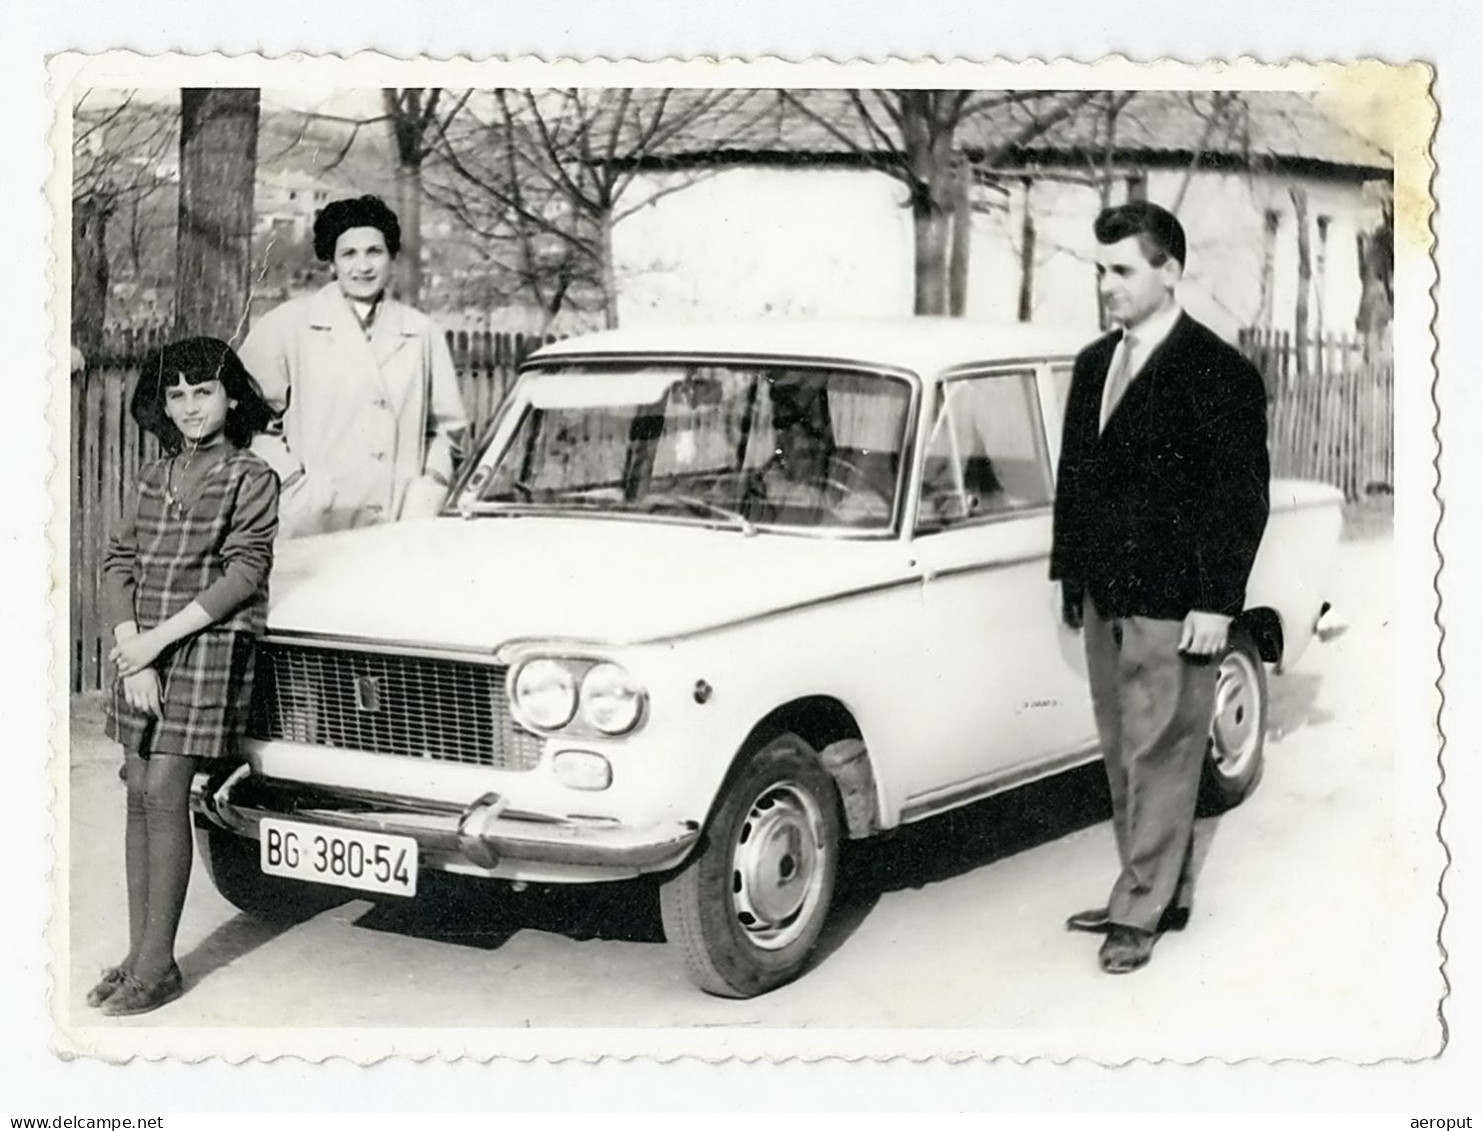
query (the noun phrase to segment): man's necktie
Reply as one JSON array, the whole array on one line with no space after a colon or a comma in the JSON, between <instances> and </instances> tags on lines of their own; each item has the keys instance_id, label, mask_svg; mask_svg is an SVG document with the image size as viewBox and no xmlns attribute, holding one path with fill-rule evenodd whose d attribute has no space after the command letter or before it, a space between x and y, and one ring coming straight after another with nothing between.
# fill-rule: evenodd
<instances>
[{"instance_id":1,"label":"man's necktie","mask_svg":"<svg viewBox=\"0 0 1483 1131\"><path fill-rule=\"evenodd\" d=\"M1112 371L1108 374L1107 385L1101 422L1101 426L1104 430L1108 421L1118 405L1134 374L1133 363L1133 355L1137 346L1136 340L1125 330Z\"/></svg>"}]
</instances>

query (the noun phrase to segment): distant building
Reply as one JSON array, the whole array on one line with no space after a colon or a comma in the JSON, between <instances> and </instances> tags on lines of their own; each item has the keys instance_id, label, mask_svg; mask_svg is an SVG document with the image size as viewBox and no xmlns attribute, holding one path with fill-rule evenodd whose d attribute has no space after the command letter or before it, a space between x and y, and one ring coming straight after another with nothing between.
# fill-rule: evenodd
<instances>
[{"instance_id":1,"label":"distant building","mask_svg":"<svg viewBox=\"0 0 1483 1131\"><path fill-rule=\"evenodd\" d=\"M254 219L254 234L261 234L274 229L297 240L304 240L312 229L315 213L330 201L330 189L311 173L293 168L281 168L274 170L260 170L255 184Z\"/></svg>"}]
</instances>

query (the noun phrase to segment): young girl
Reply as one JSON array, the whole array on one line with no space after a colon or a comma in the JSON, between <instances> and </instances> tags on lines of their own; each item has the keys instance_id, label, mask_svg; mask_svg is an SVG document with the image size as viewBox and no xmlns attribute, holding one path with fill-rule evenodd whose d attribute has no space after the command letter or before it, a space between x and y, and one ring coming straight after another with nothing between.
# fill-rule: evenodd
<instances>
[{"instance_id":1,"label":"young girl","mask_svg":"<svg viewBox=\"0 0 1483 1131\"><path fill-rule=\"evenodd\" d=\"M192 778L203 760L234 757L250 699L254 641L264 628L272 547L277 525L278 481L266 463L245 448L266 427L272 412L231 347L211 338L193 338L168 345L146 359L129 408L136 422L157 436L166 455L142 469L134 512L112 533L104 559L105 590L116 643L109 656L119 672L107 732L124 746L127 784L126 865L129 912L129 951L120 964L105 971L86 999L109 1015L141 1014L172 1001L184 992L173 949L193 857L189 795Z\"/></svg>"}]
</instances>

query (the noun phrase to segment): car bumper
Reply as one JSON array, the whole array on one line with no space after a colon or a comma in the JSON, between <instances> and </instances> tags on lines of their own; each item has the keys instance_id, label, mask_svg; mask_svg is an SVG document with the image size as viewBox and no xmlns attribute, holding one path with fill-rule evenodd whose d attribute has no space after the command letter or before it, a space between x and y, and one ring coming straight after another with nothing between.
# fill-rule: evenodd
<instances>
[{"instance_id":1,"label":"car bumper","mask_svg":"<svg viewBox=\"0 0 1483 1131\"><path fill-rule=\"evenodd\" d=\"M489 792L464 807L371 791L295 783L254 774L249 765L240 765L225 777L200 774L192 785L192 809L199 817L236 834L257 839L263 818L282 818L332 828L408 836L417 841L423 866L445 871L541 882L585 882L622 879L671 868L682 862L701 834L692 821L636 826L603 819L560 816L513 809L506 798Z\"/></svg>"}]
</instances>

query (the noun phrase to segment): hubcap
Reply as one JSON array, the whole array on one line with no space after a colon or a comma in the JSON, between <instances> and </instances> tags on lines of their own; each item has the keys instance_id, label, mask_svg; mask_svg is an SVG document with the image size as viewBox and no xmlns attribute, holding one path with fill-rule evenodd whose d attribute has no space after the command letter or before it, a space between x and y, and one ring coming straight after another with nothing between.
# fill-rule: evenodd
<instances>
[{"instance_id":1,"label":"hubcap","mask_svg":"<svg viewBox=\"0 0 1483 1131\"><path fill-rule=\"evenodd\" d=\"M737 921L755 945L768 950L782 948L805 932L819 902L824 875L824 823L818 803L809 791L791 781L770 786L754 800L739 829L733 852L732 890Z\"/></svg>"},{"instance_id":2,"label":"hubcap","mask_svg":"<svg viewBox=\"0 0 1483 1131\"><path fill-rule=\"evenodd\" d=\"M1241 651L1232 651L1224 657L1218 670L1211 732L1213 761L1216 771L1226 777L1236 777L1242 774L1258 748L1262 721L1262 706L1259 700L1259 676L1250 657Z\"/></svg>"}]
</instances>

